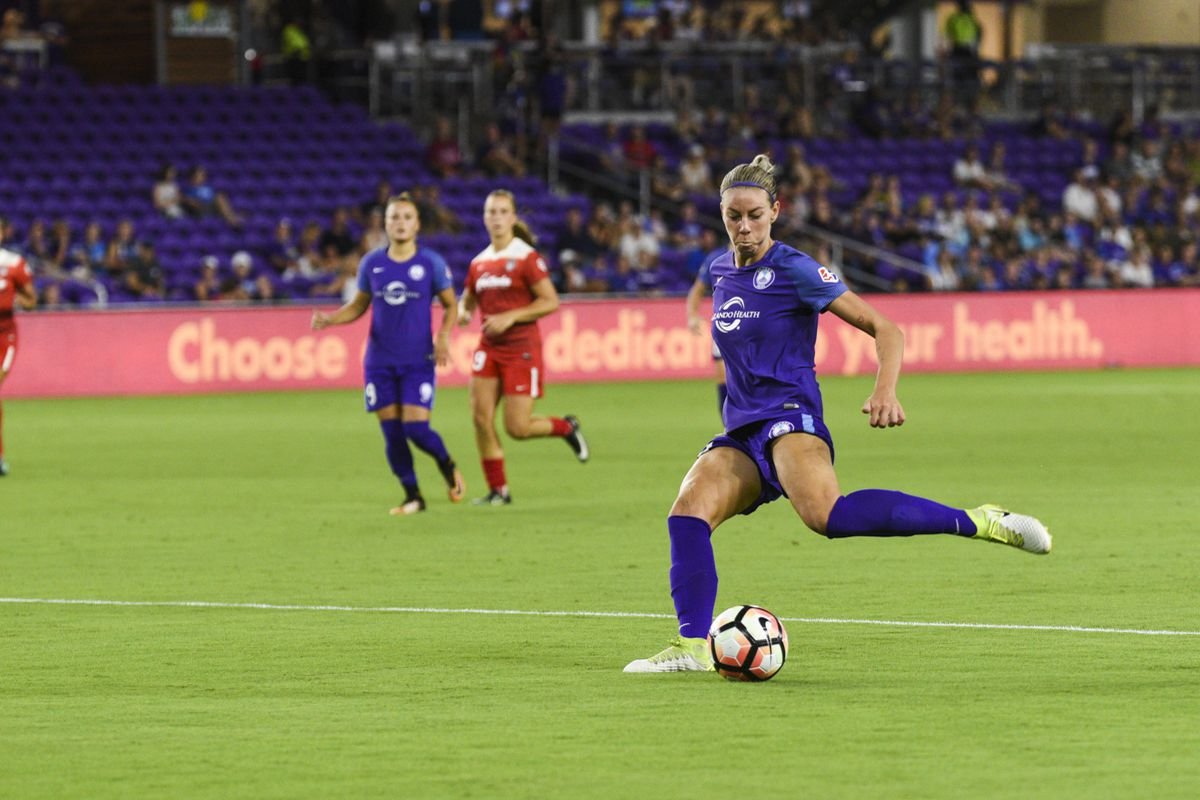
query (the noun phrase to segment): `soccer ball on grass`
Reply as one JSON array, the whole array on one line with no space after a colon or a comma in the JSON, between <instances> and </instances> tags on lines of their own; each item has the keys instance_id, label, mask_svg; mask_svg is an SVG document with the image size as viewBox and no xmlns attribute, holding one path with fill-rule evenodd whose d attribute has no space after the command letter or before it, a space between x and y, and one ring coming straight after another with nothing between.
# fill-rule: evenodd
<instances>
[{"instance_id":1,"label":"soccer ball on grass","mask_svg":"<svg viewBox=\"0 0 1200 800\"><path fill-rule=\"evenodd\" d=\"M772 612L755 605L739 605L727 609L714 619L708 634L708 644L715 668L726 679L740 681L765 681L777 674L785 662L788 648L788 637L783 625Z\"/></svg>"}]
</instances>

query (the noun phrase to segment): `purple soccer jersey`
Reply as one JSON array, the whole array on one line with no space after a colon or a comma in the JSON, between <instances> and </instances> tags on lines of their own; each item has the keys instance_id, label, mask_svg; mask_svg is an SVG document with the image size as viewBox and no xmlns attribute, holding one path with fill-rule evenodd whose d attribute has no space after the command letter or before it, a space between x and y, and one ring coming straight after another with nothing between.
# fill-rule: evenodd
<instances>
[{"instance_id":1,"label":"purple soccer jersey","mask_svg":"<svg viewBox=\"0 0 1200 800\"><path fill-rule=\"evenodd\" d=\"M721 254L710 265L713 293L712 335L726 362L728 395L723 415L727 431L796 410L822 418L822 401L814 369L818 315L848 289L833 273L802 252L776 241L760 262L738 269L732 251Z\"/></svg>"},{"instance_id":2,"label":"purple soccer jersey","mask_svg":"<svg viewBox=\"0 0 1200 800\"><path fill-rule=\"evenodd\" d=\"M433 353L431 304L439 292L452 286L450 271L444 259L434 251L420 246L412 258L403 262L391 260L385 247L366 254L359 264L357 286L360 291L370 294L372 298L371 328L364 363L366 368L389 366L403 367L432 363Z\"/></svg>"}]
</instances>

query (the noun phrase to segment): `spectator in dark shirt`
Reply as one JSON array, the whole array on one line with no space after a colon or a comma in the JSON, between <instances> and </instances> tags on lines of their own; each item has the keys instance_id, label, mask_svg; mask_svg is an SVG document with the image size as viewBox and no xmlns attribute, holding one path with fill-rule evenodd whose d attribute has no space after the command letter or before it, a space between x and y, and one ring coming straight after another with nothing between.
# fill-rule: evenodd
<instances>
[{"instance_id":1,"label":"spectator in dark shirt","mask_svg":"<svg viewBox=\"0 0 1200 800\"><path fill-rule=\"evenodd\" d=\"M231 259L231 275L222 294L225 299L244 301L266 301L274 298L274 288L267 276L256 271L253 256L248 252L243 250L235 253Z\"/></svg>"},{"instance_id":2,"label":"spectator in dark shirt","mask_svg":"<svg viewBox=\"0 0 1200 800\"><path fill-rule=\"evenodd\" d=\"M436 118L434 134L427 151L427 163L430 169L441 178L449 177L458 175L462 170L463 157L450 121L447 117L441 116Z\"/></svg>"},{"instance_id":3,"label":"spectator in dark shirt","mask_svg":"<svg viewBox=\"0 0 1200 800\"><path fill-rule=\"evenodd\" d=\"M370 218L373 212L377 212L381 215L385 214L388 200L393 194L391 184L386 180L382 180L377 183L375 193L373 198L361 204L358 209L358 219L361 224L365 224Z\"/></svg>"},{"instance_id":4,"label":"spectator in dark shirt","mask_svg":"<svg viewBox=\"0 0 1200 800\"><path fill-rule=\"evenodd\" d=\"M571 251L577 255L579 259L586 263L598 254L599 249L588 234L585 226L582 211L577 207L570 207L566 213L563 227L559 230L556 240L556 245L562 251Z\"/></svg>"},{"instance_id":5,"label":"spectator in dark shirt","mask_svg":"<svg viewBox=\"0 0 1200 800\"><path fill-rule=\"evenodd\" d=\"M142 240L136 244L135 254L124 275L125 288L140 299L161 299L165 293L165 285L162 268L158 260L153 242Z\"/></svg>"},{"instance_id":6,"label":"spectator in dark shirt","mask_svg":"<svg viewBox=\"0 0 1200 800\"><path fill-rule=\"evenodd\" d=\"M427 186L416 186L411 189L411 194L417 209L423 232L430 233L444 232L455 233L462 231L463 226L457 215L442 203L438 186L432 184Z\"/></svg>"},{"instance_id":7,"label":"spectator in dark shirt","mask_svg":"<svg viewBox=\"0 0 1200 800\"><path fill-rule=\"evenodd\" d=\"M115 232L107 247L104 266L107 273L116 285L124 283L124 274L130 265L135 256L136 245L134 225L131 219L121 219L118 224Z\"/></svg>"},{"instance_id":8,"label":"spectator in dark shirt","mask_svg":"<svg viewBox=\"0 0 1200 800\"><path fill-rule=\"evenodd\" d=\"M300 255L300 251L294 237L292 224L289 218L281 218L277 223L272 241L265 249L264 254L267 262L279 277L292 273L297 269L297 265Z\"/></svg>"},{"instance_id":9,"label":"spectator in dark shirt","mask_svg":"<svg viewBox=\"0 0 1200 800\"><path fill-rule=\"evenodd\" d=\"M557 289L563 293L576 293L588 291L588 278L586 268L579 255L575 250L565 249L559 252L558 263L558 269L554 275L554 282Z\"/></svg>"},{"instance_id":10,"label":"spectator in dark shirt","mask_svg":"<svg viewBox=\"0 0 1200 800\"><path fill-rule=\"evenodd\" d=\"M214 255L209 254L203 257L201 264L200 276L193 286L193 298L200 302L214 301L222 299L221 293L222 281L219 271L219 259Z\"/></svg>"},{"instance_id":11,"label":"spectator in dark shirt","mask_svg":"<svg viewBox=\"0 0 1200 800\"><path fill-rule=\"evenodd\" d=\"M184 188L181 203L189 215L199 218L218 214L232 227L241 228L244 220L236 212L225 194L214 189L208 182L206 169L198 164L190 171L187 184Z\"/></svg>"},{"instance_id":12,"label":"spectator in dark shirt","mask_svg":"<svg viewBox=\"0 0 1200 800\"><path fill-rule=\"evenodd\" d=\"M328 253L332 247L333 257L340 260L352 256L356 250L356 238L349 226L349 214L345 208L338 207L333 213L329 226L322 233L318 242L318 248L321 253Z\"/></svg>"},{"instance_id":13,"label":"spectator in dark shirt","mask_svg":"<svg viewBox=\"0 0 1200 800\"><path fill-rule=\"evenodd\" d=\"M648 169L652 166L657 155L657 148L647 137L645 127L641 125L635 125L631 130L629 139L624 142L623 149L626 163L634 170Z\"/></svg>"},{"instance_id":14,"label":"spectator in dark shirt","mask_svg":"<svg viewBox=\"0 0 1200 800\"><path fill-rule=\"evenodd\" d=\"M475 164L477 168L489 177L513 176L520 177L525 174L525 168L513 150L509 141L505 138L497 122L488 122L484 129L483 140L476 152Z\"/></svg>"}]
</instances>

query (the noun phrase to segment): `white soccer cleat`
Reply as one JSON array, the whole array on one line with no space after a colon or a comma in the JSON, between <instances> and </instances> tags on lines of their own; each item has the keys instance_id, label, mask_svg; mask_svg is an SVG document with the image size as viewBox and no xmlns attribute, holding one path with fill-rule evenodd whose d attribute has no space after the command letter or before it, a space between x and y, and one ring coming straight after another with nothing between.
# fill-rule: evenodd
<instances>
[{"instance_id":1,"label":"white soccer cleat","mask_svg":"<svg viewBox=\"0 0 1200 800\"><path fill-rule=\"evenodd\" d=\"M1027 515L1012 513L996 505L989 504L973 509L969 509L967 513L976 524L977 532L973 538L1009 545L1036 554L1049 554L1052 546L1052 538L1046 526L1036 518Z\"/></svg>"},{"instance_id":2,"label":"white soccer cleat","mask_svg":"<svg viewBox=\"0 0 1200 800\"><path fill-rule=\"evenodd\" d=\"M401 516L410 515L422 512L427 508L425 502L421 496L405 501L402 505L390 509L389 514L395 516Z\"/></svg>"},{"instance_id":3,"label":"white soccer cleat","mask_svg":"<svg viewBox=\"0 0 1200 800\"><path fill-rule=\"evenodd\" d=\"M709 672L714 670L706 639L685 638L678 635L666 649L648 658L635 660L626 665L623 671L627 673L659 673L696 671Z\"/></svg>"}]
</instances>

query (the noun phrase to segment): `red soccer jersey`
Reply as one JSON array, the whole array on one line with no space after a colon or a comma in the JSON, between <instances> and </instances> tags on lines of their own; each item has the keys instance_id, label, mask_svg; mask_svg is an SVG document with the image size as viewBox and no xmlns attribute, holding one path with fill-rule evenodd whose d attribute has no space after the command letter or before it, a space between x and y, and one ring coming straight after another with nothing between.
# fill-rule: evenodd
<instances>
[{"instance_id":1,"label":"red soccer jersey","mask_svg":"<svg viewBox=\"0 0 1200 800\"><path fill-rule=\"evenodd\" d=\"M485 318L498 313L526 306L534 301L533 285L549 276L547 265L534 248L522 240L515 237L503 250L497 251L490 245L472 260L466 280L466 285L476 297L481 314ZM500 350L525 351L540 349L541 343L537 321L515 325L499 337L482 339L481 344Z\"/></svg>"},{"instance_id":2,"label":"red soccer jersey","mask_svg":"<svg viewBox=\"0 0 1200 800\"><path fill-rule=\"evenodd\" d=\"M31 285L33 280L31 271L22 256L11 251L0 249L0 335L15 332L15 322L13 314L15 297L18 290Z\"/></svg>"}]
</instances>

